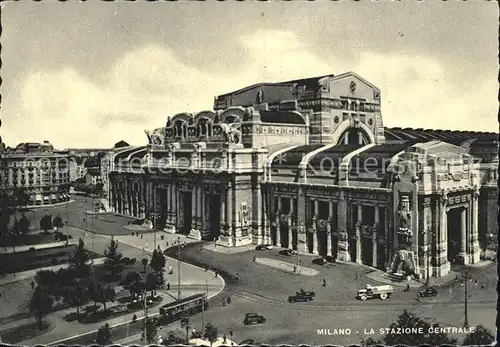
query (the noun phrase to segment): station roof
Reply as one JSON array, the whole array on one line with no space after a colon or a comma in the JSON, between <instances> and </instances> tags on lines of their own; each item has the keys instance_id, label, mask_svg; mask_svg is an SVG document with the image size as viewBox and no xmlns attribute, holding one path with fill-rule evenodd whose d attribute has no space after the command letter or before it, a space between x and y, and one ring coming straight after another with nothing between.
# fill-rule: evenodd
<instances>
[{"instance_id":1,"label":"station roof","mask_svg":"<svg viewBox=\"0 0 500 347\"><path fill-rule=\"evenodd\" d=\"M362 145L356 144L350 145L340 145L332 147L320 152L313 156L309 162L309 166L317 170L330 171L338 169L344 157L348 154L362 147Z\"/></svg>"},{"instance_id":2,"label":"station roof","mask_svg":"<svg viewBox=\"0 0 500 347\"><path fill-rule=\"evenodd\" d=\"M298 124L305 124L304 118L300 115L294 112L278 111L260 111L261 121L265 123L275 123Z\"/></svg>"},{"instance_id":3,"label":"station roof","mask_svg":"<svg viewBox=\"0 0 500 347\"><path fill-rule=\"evenodd\" d=\"M306 154L319 148L324 146L324 144L312 144L308 145L305 145L293 148L290 150L284 153L280 156L278 156L272 161L271 167L277 169L283 169L288 168L297 169L301 161Z\"/></svg>"}]
</instances>

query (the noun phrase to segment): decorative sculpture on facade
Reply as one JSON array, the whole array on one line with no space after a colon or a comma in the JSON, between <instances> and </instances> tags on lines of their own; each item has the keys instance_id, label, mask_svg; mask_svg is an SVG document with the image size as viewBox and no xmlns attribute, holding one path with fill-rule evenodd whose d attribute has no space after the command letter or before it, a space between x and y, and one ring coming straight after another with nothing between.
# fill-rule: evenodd
<instances>
[{"instance_id":1,"label":"decorative sculpture on facade","mask_svg":"<svg viewBox=\"0 0 500 347\"><path fill-rule=\"evenodd\" d=\"M149 144L156 145L163 145L165 141L165 128L158 128L151 131L149 130L145 130L146 136L147 134Z\"/></svg>"},{"instance_id":2,"label":"decorative sculpture on facade","mask_svg":"<svg viewBox=\"0 0 500 347\"><path fill-rule=\"evenodd\" d=\"M256 104L262 104L264 101L264 93L262 88L259 88L259 89L256 96Z\"/></svg>"},{"instance_id":3,"label":"decorative sculpture on facade","mask_svg":"<svg viewBox=\"0 0 500 347\"><path fill-rule=\"evenodd\" d=\"M220 126L227 142L237 144L241 143L241 131L240 131L236 128L239 127L239 124L232 124L230 125L223 123Z\"/></svg>"},{"instance_id":4,"label":"decorative sculpture on facade","mask_svg":"<svg viewBox=\"0 0 500 347\"><path fill-rule=\"evenodd\" d=\"M393 273L407 277L415 275L416 263L414 252L411 251L411 247L413 243L413 233L411 229L411 225L412 215L410 207L410 200L408 195L402 195L399 207L397 214L398 218L398 229L395 231L398 239L398 249L392 263L391 269Z\"/></svg>"}]
</instances>

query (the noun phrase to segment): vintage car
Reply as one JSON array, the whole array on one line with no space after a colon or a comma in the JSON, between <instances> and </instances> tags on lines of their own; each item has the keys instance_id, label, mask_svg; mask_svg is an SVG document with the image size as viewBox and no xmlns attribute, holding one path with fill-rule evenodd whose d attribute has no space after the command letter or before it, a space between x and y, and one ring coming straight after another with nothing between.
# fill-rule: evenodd
<instances>
[{"instance_id":1,"label":"vintage car","mask_svg":"<svg viewBox=\"0 0 500 347\"><path fill-rule=\"evenodd\" d=\"M256 313L248 313L245 315L244 322L243 320L244 325L247 325L260 324L265 322L265 318L263 316Z\"/></svg>"},{"instance_id":2,"label":"vintage car","mask_svg":"<svg viewBox=\"0 0 500 347\"><path fill-rule=\"evenodd\" d=\"M296 292L296 296L306 296L315 297L315 292L313 291L304 291L302 288L301 290Z\"/></svg>"},{"instance_id":3,"label":"vintage car","mask_svg":"<svg viewBox=\"0 0 500 347\"><path fill-rule=\"evenodd\" d=\"M278 252L278 254L288 256L296 255L298 253L295 250L291 249L284 249L286 250L282 250Z\"/></svg>"},{"instance_id":4,"label":"vintage car","mask_svg":"<svg viewBox=\"0 0 500 347\"><path fill-rule=\"evenodd\" d=\"M273 245L267 244L256 245L256 250L261 251L268 250L272 250L274 248Z\"/></svg>"},{"instance_id":5,"label":"vintage car","mask_svg":"<svg viewBox=\"0 0 500 347\"><path fill-rule=\"evenodd\" d=\"M312 260L313 265L314 264L321 265L325 265L327 264L327 260L325 258L321 257L322 258L316 258Z\"/></svg>"},{"instance_id":6,"label":"vintage car","mask_svg":"<svg viewBox=\"0 0 500 347\"><path fill-rule=\"evenodd\" d=\"M302 293L294 295L288 297L288 302L292 303L293 302L305 302L312 301L314 297L314 295L309 294L305 293ZM311 291L310 293L312 293Z\"/></svg>"},{"instance_id":7,"label":"vintage car","mask_svg":"<svg viewBox=\"0 0 500 347\"><path fill-rule=\"evenodd\" d=\"M418 293L419 297L432 297L437 296L438 293L436 289L432 287L428 287L424 289L419 291Z\"/></svg>"},{"instance_id":8,"label":"vintage car","mask_svg":"<svg viewBox=\"0 0 500 347\"><path fill-rule=\"evenodd\" d=\"M393 292L395 291L393 286L389 285L373 286L368 284L362 289L358 290L357 297L358 298L363 301L373 298L379 298L382 300L384 300L390 297Z\"/></svg>"}]
</instances>

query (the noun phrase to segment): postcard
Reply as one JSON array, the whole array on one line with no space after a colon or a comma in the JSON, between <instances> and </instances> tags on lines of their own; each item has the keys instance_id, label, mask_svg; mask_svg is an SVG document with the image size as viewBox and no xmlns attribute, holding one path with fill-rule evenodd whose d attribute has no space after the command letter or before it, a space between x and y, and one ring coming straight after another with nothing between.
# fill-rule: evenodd
<instances>
[{"instance_id":1,"label":"postcard","mask_svg":"<svg viewBox=\"0 0 500 347\"><path fill-rule=\"evenodd\" d=\"M498 7L495 2L291 1L253 1L61 2L44 1L2 3L2 108L0 138L0 342L11 345L174 345L211 346L262 345L492 345L496 340L498 212Z\"/></svg>"}]
</instances>

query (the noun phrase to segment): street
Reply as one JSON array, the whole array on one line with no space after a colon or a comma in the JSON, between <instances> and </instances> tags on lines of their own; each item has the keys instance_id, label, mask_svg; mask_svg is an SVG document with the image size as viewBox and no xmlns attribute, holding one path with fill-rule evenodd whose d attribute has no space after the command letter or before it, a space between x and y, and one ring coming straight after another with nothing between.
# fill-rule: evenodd
<instances>
[{"instance_id":1,"label":"street","mask_svg":"<svg viewBox=\"0 0 500 347\"><path fill-rule=\"evenodd\" d=\"M225 279L224 291L210 300L210 307L204 315L204 323L211 322L218 328L221 335L233 331L235 342L251 338L261 343L274 344L286 343L291 344L347 344L358 343L366 336L364 330L387 328L406 308L421 317L445 326L462 326L464 316L463 287L458 284L440 289L437 297L421 299L420 304L415 301L416 288L406 292L398 286L390 299L384 301L375 299L364 302L355 299L356 291L371 282L366 276L372 269L352 263L339 263L323 266L311 264L312 256L300 255L301 266L305 266L318 270L319 274L315 276L303 276L279 270L253 261L253 257L276 259L295 264L297 260L295 256L290 257L278 255L278 249L263 251L252 250L238 253L227 254L206 249L202 244L180 235L182 243L187 243L181 252L181 260L203 267L208 266ZM108 214L96 216L92 227L98 235L72 226L83 223L83 210L90 209L90 204L80 200L63 207L52 208L52 214L70 210L70 226L65 231L76 239L82 237L87 248L102 255L108 244L112 234L119 243L119 250L125 256L139 260L151 253L155 244L163 249L177 241L179 236L160 232L142 232L142 237L132 236L132 232L123 228L127 223L127 218ZM494 265L484 267L468 269L472 276L479 279L478 285L469 284L469 321L471 325L481 324L494 331L496 293L495 289L496 277ZM181 262L181 295L205 291L207 282L214 279L214 274ZM112 329L113 341L119 343L140 343L140 325L136 322ZM48 343L96 329L79 324L72 333L56 328L56 332L40 336L35 340ZM171 285L170 295L177 296L177 247L170 250L167 267L172 266L174 274L164 276ZM316 295L311 303L289 303L286 297L301 289L315 291ZM254 312L262 315L267 319L264 324L246 326L242 323L245 313ZM63 343L80 344L91 344L95 337L93 333ZM191 318L191 326L200 331L202 327L202 318L199 314ZM179 322L162 327L161 333L165 338L170 330L179 329ZM327 335L318 333L318 329L328 329L339 334ZM219 287L210 284L208 290L213 295L217 294ZM231 296L231 304L222 305L222 298ZM125 322L131 317L125 317L118 322ZM23 343L35 343L34 339ZM455 336L460 340L465 336ZM384 336L372 336L379 339Z\"/></svg>"}]
</instances>

